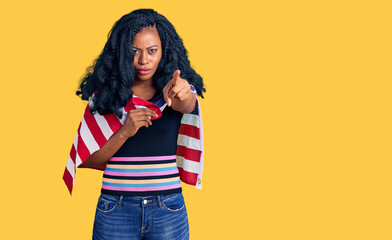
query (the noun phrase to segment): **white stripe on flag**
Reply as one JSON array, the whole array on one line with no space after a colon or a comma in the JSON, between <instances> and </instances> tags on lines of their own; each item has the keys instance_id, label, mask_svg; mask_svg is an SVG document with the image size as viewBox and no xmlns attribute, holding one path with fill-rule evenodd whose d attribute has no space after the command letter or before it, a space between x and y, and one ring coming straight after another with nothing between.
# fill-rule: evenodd
<instances>
[{"instance_id":1,"label":"white stripe on flag","mask_svg":"<svg viewBox=\"0 0 392 240\"><path fill-rule=\"evenodd\" d=\"M202 149L200 144L200 140L199 140L195 138L191 137L181 134L179 134L177 144L183 146L187 147L192 149L201 151Z\"/></svg>"},{"instance_id":2,"label":"white stripe on flag","mask_svg":"<svg viewBox=\"0 0 392 240\"><path fill-rule=\"evenodd\" d=\"M117 120L118 118L122 125L124 124L125 122L128 114L125 110L123 106L121 109L122 115L123 113L121 120L116 114Z\"/></svg>"},{"instance_id":3,"label":"white stripe on flag","mask_svg":"<svg viewBox=\"0 0 392 240\"><path fill-rule=\"evenodd\" d=\"M88 103L88 104L90 108L90 110L93 106L93 97L96 95L93 93Z\"/></svg>"},{"instance_id":4,"label":"white stripe on flag","mask_svg":"<svg viewBox=\"0 0 392 240\"><path fill-rule=\"evenodd\" d=\"M146 106L136 105L135 104L136 109L148 108Z\"/></svg>"},{"instance_id":5,"label":"white stripe on flag","mask_svg":"<svg viewBox=\"0 0 392 240\"><path fill-rule=\"evenodd\" d=\"M109 125L104 117L104 116L101 115L97 113L98 114L94 114L94 116L98 125L106 139L107 141L113 134L113 133Z\"/></svg>"},{"instance_id":6,"label":"white stripe on flag","mask_svg":"<svg viewBox=\"0 0 392 240\"><path fill-rule=\"evenodd\" d=\"M181 123L190 125L195 126L199 128L200 126L199 121L199 117L197 115L191 114L184 114L182 119L181 122Z\"/></svg>"},{"instance_id":7,"label":"white stripe on flag","mask_svg":"<svg viewBox=\"0 0 392 240\"><path fill-rule=\"evenodd\" d=\"M74 180L75 172L75 165L72 160L70 156L67 162L67 166L66 164L67 169L71 175Z\"/></svg>"},{"instance_id":8,"label":"white stripe on flag","mask_svg":"<svg viewBox=\"0 0 392 240\"><path fill-rule=\"evenodd\" d=\"M77 131L76 134L73 145L75 149L76 154L75 158L76 158L75 160L76 168L82 163L77 151L78 141L78 139L79 135Z\"/></svg>"},{"instance_id":9,"label":"white stripe on flag","mask_svg":"<svg viewBox=\"0 0 392 240\"><path fill-rule=\"evenodd\" d=\"M176 161L177 167L178 167L182 168L183 162L184 157L180 156L177 155L176 157Z\"/></svg>"},{"instance_id":10,"label":"white stripe on flag","mask_svg":"<svg viewBox=\"0 0 392 240\"><path fill-rule=\"evenodd\" d=\"M92 154L99 149L99 146L95 140L88 127L86 122L85 121L84 116L82 119L82 122L80 130L80 134L84 142L90 153L91 154Z\"/></svg>"},{"instance_id":11,"label":"white stripe on flag","mask_svg":"<svg viewBox=\"0 0 392 240\"><path fill-rule=\"evenodd\" d=\"M76 165L77 168L82 162L80 157L78 153L76 155L76 161L75 159Z\"/></svg>"},{"instance_id":12,"label":"white stripe on flag","mask_svg":"<svg viewBox=\"0 0 392 240\"><path fill-rule=\"evenodd\" d=\"M199 169L200 163L198 162L193 161L186 159L182 157L179 158L182 158L183 164L182 162L182 167L184 171L195 173L199 173Z\"/></svg>"}]
</instances>

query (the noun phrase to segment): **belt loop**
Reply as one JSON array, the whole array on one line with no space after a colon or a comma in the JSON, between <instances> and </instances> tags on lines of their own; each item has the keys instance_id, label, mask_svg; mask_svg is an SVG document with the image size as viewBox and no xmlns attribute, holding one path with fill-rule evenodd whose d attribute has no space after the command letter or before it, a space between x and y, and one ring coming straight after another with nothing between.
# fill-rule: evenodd
<instances>
[{"instance_id":1,"label":"belt loop","mask_svg":"<svg viewBox=\"0 0 392 240\"><path fill-rule=\"evenodd\" d=\"M159 195L157 197L157 201L160 209L161 207L162 209L162 203Z\"/></svg>"},{"instance_id":2,"label":"belt loop","mask_svg":"<svg viewBox=\"0 0 392 240\"><path fill-rule=\"evenodd\" d=\"M120 208L122 203L123 197L123 196L121 195L118 200L118 205Z\"/></svg>"}]
</instances>

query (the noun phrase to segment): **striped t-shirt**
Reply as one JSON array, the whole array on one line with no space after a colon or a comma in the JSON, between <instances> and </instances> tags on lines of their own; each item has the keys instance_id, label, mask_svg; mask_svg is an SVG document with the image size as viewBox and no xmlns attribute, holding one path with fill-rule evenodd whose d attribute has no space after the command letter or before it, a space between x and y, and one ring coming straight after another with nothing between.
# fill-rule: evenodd
<instances>
[{"instance_id":1,"label":"striped t-shirt","mask_svg":"<svg viewBox=\"0 0 392 240\"><path fill-rule=\"evenodd\" d=\"M107 163L103 176L102 187L101 192L105 194L132 196L138 196L161 195L182 192L178 169L176 163L177 141L181 119L183 114L174 110L167 106L162 113L162 117L152 121L152 125L147 128L142 126L133 137L128 138L118 151L111 157Z\"/></svg>"}]
</instances>

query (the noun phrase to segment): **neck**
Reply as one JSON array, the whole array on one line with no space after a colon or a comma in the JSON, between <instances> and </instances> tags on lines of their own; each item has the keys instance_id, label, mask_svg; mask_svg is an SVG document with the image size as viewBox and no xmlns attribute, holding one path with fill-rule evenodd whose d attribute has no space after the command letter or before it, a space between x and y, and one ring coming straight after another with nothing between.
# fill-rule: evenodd
<instances>
[{"instance_id":1,"label":"neck","mask_svg":"<svg viewBox=\"0 0 392 240\"><path fill-rule=\"evenodd\" d=\"M154 86L153 81L152 79L146 80L139 80L135 79L134 83L134 87L137 86L135 87L142 88L152 88Z\"/></svg>"}]
</instances>

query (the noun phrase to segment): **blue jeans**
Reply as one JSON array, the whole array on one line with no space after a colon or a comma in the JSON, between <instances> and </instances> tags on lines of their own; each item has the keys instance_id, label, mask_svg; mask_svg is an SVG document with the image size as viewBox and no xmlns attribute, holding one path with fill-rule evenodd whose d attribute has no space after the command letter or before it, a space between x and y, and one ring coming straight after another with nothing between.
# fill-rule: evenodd
<instances>
[{"instance_id":1,"label":"blue jeans","mask_svg":"<svg viewBox=\"0 0 392 240\"><path fill-rule=\"evenodd\" d=\"M182 193L178 193L166 195L141 197L133 196L124 196L110 195L101 193L98 200L95 217L93 231L93 240L122 240L126 239L165 240L178 240L189 239L189 230L187 213Z\"/></svg>"}]
</instances>

